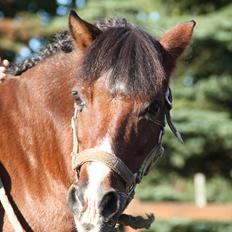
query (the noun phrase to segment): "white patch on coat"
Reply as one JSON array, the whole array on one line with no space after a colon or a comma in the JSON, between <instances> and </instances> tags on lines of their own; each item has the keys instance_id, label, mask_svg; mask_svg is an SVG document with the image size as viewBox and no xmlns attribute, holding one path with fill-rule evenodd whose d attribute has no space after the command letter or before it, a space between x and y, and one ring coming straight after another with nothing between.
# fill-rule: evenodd
<instances>
[{"instance_id":1,"label":"white patch on coat","mask_svg":"<svg viewBox=\"0 0 232 232\"><path fill-rule=\"evenodd\" d=\"M126 87L125 83L118 81L115 86L115 90L117 90L119 92L124 92L125 93L127 89L126 88Z\"/></svg>"},{"instance_id":2,"label":"white patch on coat","mask_svg":"<svg viewBox=\"0 0 232 232\"><path fill-rule=\"evenodd\" d=\"M84 232L86 229L82 227L83 224L87 223L94 225L94 228L89 231L94 232L99 232L101 227L100 215L98 210L98 205L105 191L102 186L102 183L106 177L110 174L111 170L111 169L101 162L95 161L96 162L91 162L87 167L88 180L88 184L86 190L84 194L84 200L87 204L87 209L84 211L82 216L80 220L75 220L76 227L79 232ZM98 145L93 148L110 153L112 153L112 150L110 142L110 138L107 136L103 138L103 139Z\"/></svg>"},{"instance_id":3,"label":"white patch on coat","mask_svg":"<svg viewBox=\"0 0 232 232\"><path fill-rule=\"evenodd\" d=\"M94 232L95 231L97 232L101 226L100 215L99 211L98 210L98 205L104 193L104 190L102 186L102 183L107 176L112 171L105 164L95 161L97 162L92 162L88 165L87 169L88 177L88 185L86 190L84 194L84 199L86 203L87 201L87 209L84 211L80 221L75 220L77 228L79 232L85 231L85 229L81 226L86 223L94 225L94 228L90 231Z\"/></svg>"}]
</instances>

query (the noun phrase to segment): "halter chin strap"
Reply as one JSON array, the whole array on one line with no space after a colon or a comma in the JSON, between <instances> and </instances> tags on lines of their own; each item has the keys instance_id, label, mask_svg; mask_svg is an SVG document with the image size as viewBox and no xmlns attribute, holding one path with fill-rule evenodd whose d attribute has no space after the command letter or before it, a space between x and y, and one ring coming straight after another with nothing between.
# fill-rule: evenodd
<instances>
[{"instance_id":1,"label":"halter chin strap","mask_svg":"<svg viewBox=\"0 0 232 232\"><path fill-rule=\"evenodd\" d=\"M157 161L159 157L163 154L164 150L162 143L163 128L161 128L158 144L154 146L151 150L146 156L141 166L137 172L133 173L122 160L115 155L101 150L92 148L79 152L78 136L77 119L78 111L81 111L75 103L75 109L74 114L72 118L73 142L72 161L72 169L78 172L82 165L87 162L94 161L98 161L103 163L116 173L125 181L126 185L126 189L128 197L132 199L134 194L134 190L136 186L136 184L140 183L144 175L148 173L152 165ZM171 118L170 111L172 107L172 97L170 88L168 88L165 97L165 114L167 122L171 130L176 137L182 142L183 142L180 134L174 125Z\"/></svg>"}]
</instances>

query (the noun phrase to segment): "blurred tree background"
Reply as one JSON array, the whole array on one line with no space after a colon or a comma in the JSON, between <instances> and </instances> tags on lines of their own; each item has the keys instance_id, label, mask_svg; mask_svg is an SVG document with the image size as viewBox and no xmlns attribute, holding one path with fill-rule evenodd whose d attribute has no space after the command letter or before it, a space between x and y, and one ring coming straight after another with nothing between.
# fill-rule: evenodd
<instances>
[{"instance_id":1,"label":"blurred tree background","mask_svg":"<svg viewBox=\"0 0 232 232\"><path fill-rule=\"evenodd\" d=\"M232 3L228 0L207 0L203 1L197 0L128 0L124 1L118 0L51 0L47 1L35 0L0 0L0 56L16 62L38 51L52 36L56 32L67 28L67 14L71 8L76 8L81 17L93 22L108 17L125 17L131 22L142 26L158 39L165 31L179 22L194 19L197 23L191 45L180 60L172 79L171 86L173 90L174 102L173 116L178 128L182 133L185 143L181 145L167 128L164 138L165 154L152 171L144 180L136 193L143 200L154 200L193 201L193 174L200 172L207 177L207 200L214 202L232 202L232 82ZM192 229L180 229L172 231L199 231ZM218 230L198 230L202 231L220 231Z\"/></svg>"}]
</instances>

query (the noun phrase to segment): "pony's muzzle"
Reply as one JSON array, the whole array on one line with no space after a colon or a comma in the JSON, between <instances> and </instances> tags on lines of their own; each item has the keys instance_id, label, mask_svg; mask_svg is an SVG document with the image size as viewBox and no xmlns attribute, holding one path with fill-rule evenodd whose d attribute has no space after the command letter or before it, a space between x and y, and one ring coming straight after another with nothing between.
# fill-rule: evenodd
<instances>
[{"instance_id":1,"label":"pony's muzzle","mask_svg":"<svg viewBox=\"0 0 232 232\"><path fill-rule=\"evenodd\" d=\"M109 221L109 220L119 212L119 208L120 202L118 193L113 189L111 189L107 191L102 191L102 194L99 196L98 194L98 199L96 199L96 205L98 208L97 210L105 222ZM88 206L88 202L85 202L84 197L83 199L84 192L82 186L72 185L69 190L68 195L68 205L74 214L75 215L77 215L82 212L82 213L86 210ZM97 193L92 193L93 195Z\"/></svg>"}]
</instances>

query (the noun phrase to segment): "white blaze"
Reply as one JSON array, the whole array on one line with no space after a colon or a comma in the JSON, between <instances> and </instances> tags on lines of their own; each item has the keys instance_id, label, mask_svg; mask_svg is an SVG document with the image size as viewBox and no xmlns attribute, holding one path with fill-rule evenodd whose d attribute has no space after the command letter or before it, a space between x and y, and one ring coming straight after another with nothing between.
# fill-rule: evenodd
<instances>
[{"instance_id":1,"label":"white blaze","mask_svg":"<svg viewBox=\"0 0 232 232\"><path fill-rule=\"evenodd\" d=\"M101 143L100 143L96 146L94 148L110 153L113 153L110 141L110 138L106 136L107 137L104 137Z\"/></svg>"},{"instance_id":2,"label":"white blaze","mask_svg":"<svg viewBox=\"0 0 232 232\"><path fill-rule=\"evenodd\" d=\"M87 168L88 178L88 184L86 190L84 194L84 201L87 202L87 208L83 213L83 217L82 215L81 221L76 221L77 228L79 232L83 231L81 225L85 223L90 223L94 225L95 226L93 230L91 230L92 232L97 231L99 231L100 224L99 217L98 205L103 195L104 190L102 186L102 183L107 176L111 171L109 167L102 163L97 161L90 163ZM105 137L100 144L94 147L94 148L110 153L112 153L112 149L110 143L110 139L107 137Z\"/></svg>"}]
</instances>

